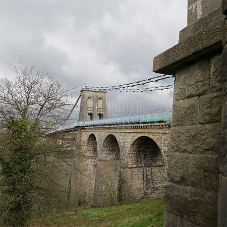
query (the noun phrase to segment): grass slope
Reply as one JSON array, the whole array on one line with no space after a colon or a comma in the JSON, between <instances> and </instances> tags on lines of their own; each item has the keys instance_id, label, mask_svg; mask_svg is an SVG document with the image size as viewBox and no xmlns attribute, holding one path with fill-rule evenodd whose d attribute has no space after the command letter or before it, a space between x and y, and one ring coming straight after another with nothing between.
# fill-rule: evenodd
<instances>
[{"instance_id":1,"label":"grass slope","mask_svg":"<svg viewBox=\"0 0 227 227\"><path fill-rule=\"evenodd\" d=\"M99 208L90 208L78 209L72 212L66 212L56 215L34 220L30 226L31 227L41 227L45 226L56 227L74 227L78 226L83 227L113 227L117 226L128 227L138 227L157 226L162 227L164 222L164 202L162 198L157 200L150 200L146 202L142 202L133 204L121 205L109 207Z\"/></svg>"}]
</instances>

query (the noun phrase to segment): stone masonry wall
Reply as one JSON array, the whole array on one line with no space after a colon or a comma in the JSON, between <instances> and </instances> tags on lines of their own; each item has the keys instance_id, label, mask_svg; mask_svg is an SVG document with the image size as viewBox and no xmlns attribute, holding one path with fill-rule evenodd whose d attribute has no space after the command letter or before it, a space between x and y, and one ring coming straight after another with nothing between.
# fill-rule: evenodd
<instances>
[{"instance_id":1,"label":"stone masonry wall","mask_svg":"<svg viewBox=\"0 0 227 227\"><path fill-rule=\"evenodd\" d=\"M108 206L112 206L118 204L117 198L118 196L118 186L120 170L120 160L97 160L95 178L95 185L93 199L93 205L100 207Z\"/></svg>"},{"instance_id":2,"label":"stone masonry wall","mask_svg":"<svg viewBox=\"0 0 227 227\"><path fill-rule=\"evenodd\" d=\"M211 0L213 1L205 0L188 0L188 25L192 24L193 23L202 17L206 15L212 11L220 6L222 0Z\"/></svg>"},{"instance_id":3,"label":"stone masonry wall","mask_svg":"<svg viewBox=\"0 0 227 227\"><path fill-rule=\"evenodd\" d=\"M219 151L219 141L221 129L222 88L220 79L221 57L221 53L216 53L180 69L175 76L175 88L174 95L173 112L178 113L173 115L171 133L170 152L168 158L168 183L166 189L165 201L166 207L166 219L165 226L215 226L217 225L218 189L218 177L219 169L217 160L217 156Z\"/></svg>"},{"instance_id":4,"label":"stone masonry wall","mask_svg":"<svg viewBox=\"0 0 227 227\"><path fill-rule=\"evenodd\" d=\"M120 194L124 202L134 202L144 198L144 197L153 198L160 198L164 196L164 188L166 180L165 158L168 151L169 135L169 126L162 126L154 128L119 127L117 126L109 127L93 127L81 129L79 142L80 146L79 150L82 158L77 164L78 171L77 172L77 188L73 190L77 192L77 199L84 199L89 203L98 206L114 205L118 203L119 192ZM132 152L131 147L134 141L140 137L144 137L151 141L155 141L160 150L161 159L154 164L144 167L135 164L136 154ZM89 152L88 145L88 141L91 136L97 139L92 141L97 143L97 155L96 157ZM121 191L119 191L119 181L121 180L122 187ZM115 155L112 154L116 151Z\"/></svg>"},{"instance_id":5,"label":"stone masonry wall","mask_svg":"<svg viewBox=\"0 0 227 227\"><path fill-rule=\"evenodd\" d=\"M98 116L100 113L103 114L103 118L107 118L108 116L107 110L106 93L108 92L104 91L100 91L87 89L83 88L81 91L81 100L79 117L79 121L87 121L88 119L88 114L92 114L92 119L90 120L96 120L99 118ZM102 107L103 108L99 109L98 102L99 99L102 100ZM92 106L88 106L88 99L90 99L90 105Z\"/></svg>"},{"instance_id":6,"label":"stone masonry wall","mask_svg":"<svg viewBox=\"0 0 227 227\"><path fill-rule=\"evenodd\" d=\"M219 226L227 226L226 218L222 218L226 215L226 181L225 166L226 142L225 132L226 126L223 119L225 118L225 97L223 101L224 92L222 70L224 64L226 68L226 56L222 52L223 48L222 43L225 39L223 33L227 32L224 26L224 17L222 13L221 0L188 0L188 26L180 32L180 38L178 44L159 55L154 58L153 68L155 72L161 73L170 74L175 76L175 84L170 146L167 161L168 166L167 177L168 182L166 187L165 196L165 201L166 209L164 226L168 227L171 226L191 227L202 226L218 226L218 211L219 213ZM222 221L226 223L221 225Z\"/></svg>"},{"instance_id":7,"label":"stone masonry wall","mask_svg":"<svg viewBox=\"0 0 227 227\"><path fill-rule=\"evenodd\" d=\"M219 207L218 211L219 215L218 221L219 227L222 227L227 226L227 172L227 16L226 16L224 24L225 28L223 34L223 46L222 59L221 76L223 91L223 102L221 127L222 129L220 144L219 163L220 170L219 179Z\"/></svg>"},{"instance_id":8,"label":"stone masonry wall","mask_svg":"<svg viewBox=\"0 0 227 227\"><path fill-rule=\"evenodd\" d=\"M138 168L125 168L121 170L122 172L123 177L124 181L123 196L124 201L129 203L134 202L136 202L144 198L148 198L152 199L163 198L164 196L164 190L166 182L165 177L166 179L166 175L165 166L163 165L158 167ZM147 180L149 183L148 187L146 187L145 183L143 182ZM148 191L150 192L144 193L144 192Z\"/></svg>"}]
</instances>

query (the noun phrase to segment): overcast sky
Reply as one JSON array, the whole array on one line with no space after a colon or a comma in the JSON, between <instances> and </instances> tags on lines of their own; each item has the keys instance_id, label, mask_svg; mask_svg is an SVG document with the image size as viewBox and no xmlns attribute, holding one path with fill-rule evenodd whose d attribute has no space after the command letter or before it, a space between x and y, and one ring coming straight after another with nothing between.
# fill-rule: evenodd
<instances>
[{"instance_id":1,"label":"overcast sky","mask_svg":"<svg viewBox=\"0 0 227 227\"><path fill-rule=\"evenodd\" d=\"M0 77L8 76L13 78L14 74L14 66L20 63L34 65L40 69L46 67L46 71L52 75L55 79L65 85L71 84L78 86L78 91L82 88L84 84L101 86L114 85L129 82L146 78L155 75L152 71L154 57L174 45L177 44L180 30L186 26L187 14L187 0L0 0Z\"/></svg>"}]
</instances>

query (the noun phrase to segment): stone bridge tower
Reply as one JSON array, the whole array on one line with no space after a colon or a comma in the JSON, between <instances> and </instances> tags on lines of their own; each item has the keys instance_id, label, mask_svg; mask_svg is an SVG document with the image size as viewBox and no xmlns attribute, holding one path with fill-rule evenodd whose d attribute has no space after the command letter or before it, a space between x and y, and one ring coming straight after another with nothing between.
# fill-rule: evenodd
<instances>
[{"instance_id":1,"label":"stone bridge tower","mask_svg":"<svg viewBox=\"0 0 227 227\"><path fill-rule=\"evenodd\" d=\"M79 121L95 120L100 119L107 118L108 114L107 112L107 108L106 95L107 91L99 90L82 89L81 92L81 101L80 108Z\"/></svg>"},{"instance_id":2,"label":"stone bridge tower","mask_svg":"<svg viewBox=\"0 0 227 227\"><path fill-rule=\"evenodd\" d=\"M171 135L167 160L168 167L167 176L168 181L165 192L165 227L175 226L178 227L217 226L222 227L227 226L227 88L227 20L223 14L227 13L227 0L188 0L188 25L180 33L180 38L178 44L159 55L154 58L153 71L175 76L173 115L171 125Z\"/></svg>"}]
</instances>

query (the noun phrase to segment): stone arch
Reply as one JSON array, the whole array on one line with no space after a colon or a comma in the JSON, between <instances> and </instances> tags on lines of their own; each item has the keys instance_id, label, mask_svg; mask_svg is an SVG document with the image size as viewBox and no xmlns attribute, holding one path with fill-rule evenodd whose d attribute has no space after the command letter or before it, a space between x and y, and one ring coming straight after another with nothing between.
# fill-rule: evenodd
<instances>
[{"instance_id":1,"label":"stone arch","mask_svg":"<svg viewBox=\"0 0 227 227\"><path fill-rule=\"evenodd\" d=\"M118 188L120 176L120 150L118 142L116 138L113 134L110 134L104 139L101 154L96 163L96 176L94 196L94 205L99 206L105 206L116 205L119 201L118 202L119 195Z\"/></svg>"},{"instance_id":2,"label":"stone arch","mask_svg":"<svg viewBox=\"0 0 227 227\"><path fill-rule=\"evenodd\" d=\"M161 151L159 147L155 141L148 136L140 136L133 141L130 147L127 160L127 165L126 169L128 169L124 177L125 181L124 182L124 193L126 202L132 200L137 201L143 198L162 198L164 195L165 177L166 175L165 170L165 166Z\"/></svg>"},{"instance_id":3,"label":"stone arch","mask_svg":"<svg viewBox=\"0 0 227 227\"><path fill-rule=\"evenodd\" d=\"M109 160L120 160L120 151L119 144L116 138L113 134L109 134L104 140L102 150L102 156L104 156Z\"/></svg>"},{"instance_id":4,"label":"stone arch","mask_svg":"<svg viewBox=\"0 0 227 227\"><path fill-rule=\"evenodd\" d=\"M87 141L87 151L88 155L96 157L97 155L97 142L96 138L94 134L90 134Z\"/></svg>"},{"instance_id":5,"label":"stone arch","mask_svg":"<svg viewBox=\"0 0 227 227\"><path fill-rule=\"evenodd\" d=\"M163 160L161 151L159 147L155 141L149 137L147 136L141 136L134 140L130 148L129 154L130 153L134 155L134 162L133 164L137 166L143 166L147 167L159 165L163 165Z\"/></svg>"},{"instance_id":6,"label":"stone arch","mask_svg":"<svg viewBox=\"0 0 227 227\"><path fill-rule=\"evenodd\" d=\"M131 137L131 140L128 148L128 152L132 152L132 149L131 149L134 142L139 140L143 137L150 138L157 146L159 148L162 155L163 157L164 155L162 149L163 142L162 141L163 136L158 135L149 133L143 133L137 134L137 133Z\"/></svg>"}]
</instances>

